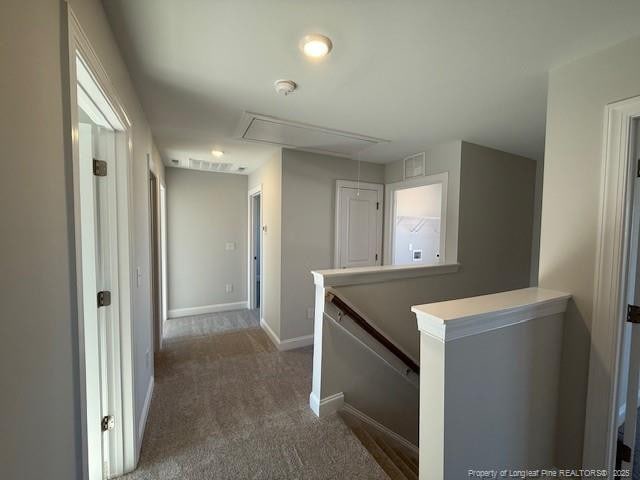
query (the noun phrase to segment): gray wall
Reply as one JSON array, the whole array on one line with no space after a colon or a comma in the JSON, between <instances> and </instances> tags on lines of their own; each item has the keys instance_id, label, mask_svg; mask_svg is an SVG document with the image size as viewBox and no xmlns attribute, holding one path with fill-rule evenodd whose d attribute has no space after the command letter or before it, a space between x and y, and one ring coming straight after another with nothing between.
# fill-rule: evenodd
<instances>
[{"instance_id":1,"label":"gray wall","mask_svg":"<svg viewBox=\"0 0 640 480\"><path fill-rule=\"evenodd\" d=\"M305 152L296 150L282 149L282 302L280 338L284 340L313 334L313 319L307 319L307 309L314 307L314 288L310 270L333 268L334 253L335 209L335 196L336 180L356 180L358 169L357 162L349 159ZM361 162L361 182L384 183L384 165Z\"/></svg>"},{"instance_id":2,"label":"gray wall","mask_svg":"<svg viewBox=\"0 0 640 480\"><path fill-rule=\"evenodd\" d=\"M281 240L282 226L282 156L279 150L268 162L259 169L249 175L248 182L249 190L260 185L262 189L261 199L262 219L263 226L267 229L263 233L263 270L261 274L261 284L263 296L261 300L262 318L276 335L280 337L281 325L281 294L282 246Z\"/></svg>"},{"instance_id":3,"label":"gray wall","mask_svg":"<svg viewBox=\"0 0 640 480\"><path fill-rule=\"evenodd\" d=\"M7 478L35 479L44 478L78 479L80 468L80 418L76 311L73 230L71 209L70 158L64 144L69 140L70 124L63 111L68 108L66 25L65 1L57 0L36 0L28 2L5 0L0 5L0 65L9 66L0 77L0 103L3 112L12 112L0 119L0 136L6 160L0 182L0 197L3 201L1 246L3 254L0 293L4 311L0 334L5 342L0 354L2 390L12 395L1 395L0 406L3 413L3 432L0 448L0 463ZM152 349L149 279L148 179L147 156L152 151L152 138L137 97L106 20L101 3L97 0L69 0L71 5L108 73L133 123L133 223L134 259L142 274L142 285L134 291L134 344L136 417L140 416L153 366L145 363L146 352Z\"/></svg>"},{"instance_id":4,"label":"gray wall","mask_svg":"<svg viewBox=\"0 0 640 480\"><path fill-rule=\"evenodd\" d=\"M393 338L411 355L418 359L419 345L415 316L409 306L529 287L530 277L536 162L495 150L463 142L460 175L460 199L458 256L461 266L458 273L381 283L340 287L336 288Z\"/></svg>"},{"instance_id":5,"label":"gray wall","mask_svg":"<svg viewBox=\"0 0 640 480\"><path fill-rule=\"evenodd\" d=\"M459 260L465 270L484 276L488 281L507 286L514 285L525 287L530 285L530 275L535 203L535 184L537 161L466 142L462 142L459 226Z\"/></svg>"},{"instance_id":6,"label":"gray wall","mask_svg":"<svg viewBox=\"0 0 640 480\"><path fill-rule=\"evenodd\" d=\"M589 332L591 328L601 172L604 108L606 104L640 94L640 64L638 60L640 37L550 71L549 79L541 236L539 284L543 287L565 291L573 295L565 320L557 444L559 467L576 466L581 463L585 415L585 409L590 343Z\"/></svg>"},{"instance_id":7,"label":"gray wall","mask_svg":"<svg viewBox=\"0 0 640 480\"><path fill-rule=\"evenodd\" d=\"M169 168L166 173L167 189L167 227L169 290L169 317L172 310L247 301L247 176L234 174L203 172L177 168ZM235 250L225 250L228 242L235 243ZM233 292L226 293L225 284L233 284Z\"/></svg>"}]
</instances>

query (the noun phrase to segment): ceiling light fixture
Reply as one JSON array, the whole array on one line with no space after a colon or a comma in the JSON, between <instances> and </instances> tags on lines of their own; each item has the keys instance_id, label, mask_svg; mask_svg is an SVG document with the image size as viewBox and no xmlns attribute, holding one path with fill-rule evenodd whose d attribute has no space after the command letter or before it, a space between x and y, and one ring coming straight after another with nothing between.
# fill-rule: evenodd
<instances>
[{"instance_id":1,"label":"ceiling light fixture","mask_svg":"<svg viewBox=\"0 0 640 480\"><path fill-rule=\"evenodd\" d=\"M211 151L211 153L214 157L219 158L223 156L224 154L224 152L223 151L214 149L214 150Z\"/></svg>"},{"instance_id":2,"label":"ceiling light fixture","mask_svg":"<svg viewBox=\"0 0 640 480\"><path fill-rule=\"evenodd\" d=\"M302 50L307 57L318 59L327 55L332 50L332 42L328 37L318 34L311 34L304 37L301 42L301 46Z\"/></svg>"}]
</instances>

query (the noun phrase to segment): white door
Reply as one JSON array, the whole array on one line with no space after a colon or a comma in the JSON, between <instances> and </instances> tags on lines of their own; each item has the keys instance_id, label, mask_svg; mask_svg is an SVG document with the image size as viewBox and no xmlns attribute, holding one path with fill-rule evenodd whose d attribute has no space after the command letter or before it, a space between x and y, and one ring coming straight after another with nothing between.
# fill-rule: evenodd
<instances>
[{"instance_id":1,"label":"white door","mask_svg":"<svg viewBox=\"0 0 640 480\"><path fill-rule=\"evenodd\" d=\"M357 183L355 182L337 181L336 218L336 268L342 268L372 266L381 264L382 223L382 185Z\"/></svg>"},{"instance_id":2,"label":"white door","mask_svg":"<svg viewBox=\"0 0 640 480\"><path fill-rule=\"evenodd\" d=\"M631 470L640 459L635 456L636 442L638 435L637 427L640 385L640 324L627 321L623 332L623 345L619 391L618 413L624 411L623 436L623 443L618 445L617 458L622 460L620 467ZM630 307L629 318L640 321L640 309L636 309L635 306L640 306L640 178L636 176L634 182L634 197L632 215L629 262L628 286L626 295L627 303ZM640 152L640 145L636 145L636 152ZM636 139L640 144L640 139L636 134Z\"/></svg>"},{"instance_id":3,"label":"white door","mask_svg":"<svg viewBox=\"0 0 640 480\"><path fill-rule=\"evenodd\" d=\"M115 141L113 132L93 124L80 123L78 140L79 152L79 181L81 220L83 313L84 319L84 345L98 347L85 350L88 450L89 479L102 479L109 475L108 466L112 457L118 455L116 443L117 438L112 434L116 425L108 421L104 430L102 421L110 417L109 407L115 403L108 385L113 384L114 369L118 361L108 347L112 343L112 337L117 334L117 311L111 306L118 304L117 291L117 260L110 247L118 243L114 227L116 210L115 201ZM105 167L109 174L103 175Z\"/></svg>"}]
</instances>

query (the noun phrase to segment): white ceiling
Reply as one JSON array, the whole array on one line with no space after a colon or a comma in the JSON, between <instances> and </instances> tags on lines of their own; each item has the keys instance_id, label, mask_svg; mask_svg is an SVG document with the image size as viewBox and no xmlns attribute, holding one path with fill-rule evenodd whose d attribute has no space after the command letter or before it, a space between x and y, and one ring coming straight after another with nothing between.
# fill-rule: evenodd
<instances>
[{"instance_id":1,"label":"white ceiling","mask_svg":"<svg viewBox=\"0 0 640 480\"><path fill-rule=\"evenodd\" d=\"M460 138L538 159L544 154L547 70L640 33L640 0L418 0L414 1L364 0L228 0L104 0L105 7L132 74L158 146L164 158L213 160L209 150L216 148L225 151L224 161L253 170L275 152L275 147L235 140L236 129L244 110L390 140L361 153L362 160L389 162L442 142ZM297 44L308 33L323 33L331 38L335 48L322 62L311 62L302 56ZM275 93L272 82L284 78L298 82L299 90L286 98Z\"/></svg>"}]
</instances>

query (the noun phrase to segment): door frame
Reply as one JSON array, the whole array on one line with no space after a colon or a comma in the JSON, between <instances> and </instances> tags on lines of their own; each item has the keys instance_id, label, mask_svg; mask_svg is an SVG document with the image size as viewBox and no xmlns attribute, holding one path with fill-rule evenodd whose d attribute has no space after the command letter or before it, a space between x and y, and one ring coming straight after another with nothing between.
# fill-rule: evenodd
<instances>
[{"instance_id":1,"label":"door frame","mask_svg":"<svg viewBox=\"0 0 640 480\"><path fill-rule=\"evenodd\" d=\"M395 227L395 222L394 222L396 210L395 199L395 192L399 190L424 186L440 183L442 184L441 223L440 244L440 264L446 263L446 246L448 183L448 172L443 172L438 174L421 176L385 185L385 226L384 249L383 261L385 265L393 265L393 250Z\"/></svg>"},{"instance_id":2,"label":"door frame","mask_svg":"<svg viewBox=\"0 0 640 480\"><path fill-rule=\"evenodd\" d=\"M150 283L150 300L152 315L152 323L153 329L152 333L154 352L158 352L162 349L163 335L162 302L162 285L161 258L162 260L160 229L161 214L160 209L160 181L159 177L154 171L150 153L147 154L148 176L147 183L148 193L149 231L149 268L151 282Z\"/></svg>"},{"instance_id":3,"label":"door frame","mask_svg":"<svg viewBox=\"0 0 640 480\"><path fill-rule=\"evenodd\" d=\"M633 185L637 166L630 147L632 122L640 116L640 96L606 105L604 112L603 149L595 281L591 330L591 344L583 452L583 467L588 468L606 468L611 476L615 464L618 409L618 389L628 280L633 202Z\"/></svg>"},{"instance_id":4,"label":"door frame","mask_svg":"<svg viewBox=\"0 0 640 480\"><path fill-rule=\"evenodd\" d=\"M341 189L345 188L373 190L377 191L377 196L380 207L377 211L376 251L379 257L375 265L381 265L383 256L382 247L384 199L384 191L385 187L383 184L371 183L347 180L336 180L335 206L334 213L335 213L334 226L334 268L340 268L341 249L342 249L340 238L340 208L342 197Z\"/></svg>"},{"instance_id":5,"label":"door frame","mask_svg":"<svg viewBox=\"0 0 640 480\"><path fill-rule=\"evenodd\" d=\"M248 266L247 270L248 274L248 309L256 308L256 273L255 264L253 260L253 254L255 247L255 242L253 232L253 228L255 219L254 198L260 196L260 214L257 220L260 228L260 242L259 240L260 251L259 255L261 280L260 283L260 304L259 308L260 316L260 320L262 320L262 312L264 312L264 285L265 281L264 262L264 231L263 227L264 205L264 198L262 192L262 183L248 190Z\"/></svg>"},{"instance_id":6,"label":"door frame","mask_svg":"<svg viewBox=\"0 0 640 480\"><path fill-rule=\"evenodd\" d=\"M68 153L71 159L73 206L73 218L76 280L78 349L78 368L79 372L82 462L83 478L94 480L94 471L103 470L104 465L95 465L95 456L89 457L89 422L100 422L100 418L88 418L87 391L96 387L87 380L86 362L90 356L98 355L98 343L85 336L85 326L83 294L82 249L81 234L82 228L80 196L78 132L79 121L78 109L76 57L80 57L106 105L121 128L116 136L116 216L117 244L112 246L116 256L118 289L113 307L118 309L118 321L111 326L113 335L107 345L108 353L112 361L112 380L108 384L111 401L108 407L117 421L110 444L116 447L109 449L110 456L106 463L109 476L120 475L135 468L137 461L134 413L134 380L132 330L133 297L132 292L132 218L131 181L133 177L132 158L132 124L110 78L90 43L71 7L64 1L68 25L69 111L68 116L71 128Z\"/></svg>"}]
</instances>

